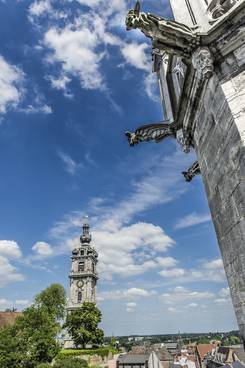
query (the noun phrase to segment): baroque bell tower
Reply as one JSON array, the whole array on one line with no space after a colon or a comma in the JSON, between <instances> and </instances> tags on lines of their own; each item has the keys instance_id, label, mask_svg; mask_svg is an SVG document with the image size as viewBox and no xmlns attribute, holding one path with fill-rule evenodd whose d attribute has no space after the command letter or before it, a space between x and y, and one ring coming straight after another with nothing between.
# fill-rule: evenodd
<instances>
[{"instance_id":1,"label":"baroque bell tower","mask_svg":"<svg viewBox=\"0 0 245 368\"><path fill-rule=\"evenodd\" d=\"M82 234L80 238L80 245L74 249L73 248L71 259L71 270L69 275L70 283L70 291L68 305L67 309L68 313L82 306L83 302L89 302L96 303L96 285L98 278L96 270L98 259L98 254L94 248L91 244L91 237L88 216L85 216L83 220Z\"/></svg>"}]
</instances>

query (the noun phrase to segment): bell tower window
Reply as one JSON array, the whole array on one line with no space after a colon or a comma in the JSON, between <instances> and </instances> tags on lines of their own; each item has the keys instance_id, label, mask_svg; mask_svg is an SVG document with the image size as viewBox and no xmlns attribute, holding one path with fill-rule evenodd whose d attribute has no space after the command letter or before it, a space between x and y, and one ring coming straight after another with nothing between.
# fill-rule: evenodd
<instances>
[{"instance_id":1,"label":"bell tower window","mask_svg":"<svg viewBox=\"0 0 245 368\"><path fill-rule=\"evenodd\" d=\"M84 262L79 262L78 267L78 272L83 272L84 270Z\"/></svg>"},{"instance_id":2,"label":"bell tower window","mask_svg":"<svg viewBox=\"0 0 245 368\"><path fill-rule=\"evenodd\" d=\"M77 297L77 302L80 303L82 302L82 293L83 292L79 291Z\"/></svg>"}]
</instances>

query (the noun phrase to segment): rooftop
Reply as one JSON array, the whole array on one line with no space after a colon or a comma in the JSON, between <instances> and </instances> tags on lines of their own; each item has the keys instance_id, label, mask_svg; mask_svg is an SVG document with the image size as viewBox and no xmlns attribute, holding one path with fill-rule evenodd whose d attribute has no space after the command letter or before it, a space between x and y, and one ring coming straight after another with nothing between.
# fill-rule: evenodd
<instances>
[{"instance_id":1,"label":"rooftop","mask_svg":"<svg viewBox=\"0 0 245 368\"><path fill-rule=\"evenodd\" d=\"M148 361L149 357L150 354L127 354L123 355L119 355L118 359L116 360L120 363L118 364L144 364Z\"/></svg>"}]
</instances>

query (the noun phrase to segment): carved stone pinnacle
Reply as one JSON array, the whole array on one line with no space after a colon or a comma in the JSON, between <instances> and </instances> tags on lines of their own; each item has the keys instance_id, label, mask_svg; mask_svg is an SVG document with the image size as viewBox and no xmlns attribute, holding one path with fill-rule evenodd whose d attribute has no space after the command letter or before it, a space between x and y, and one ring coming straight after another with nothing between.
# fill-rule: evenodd
<instances>
[{"instance_id":1,"label":"carved stone pinnacle","mask_svg":"<svg viewBox=\"0 0 245 368\"><path fill-rule=\"evenodd\" d=\"M200 47L193 53L192 58L192 62L193 66L197 71L199 75L205 79L207 79L211 77L213 73L214 69L214 68L213 64L214 60L209 48L207 47Z\"/></svg>"}]
</instances>

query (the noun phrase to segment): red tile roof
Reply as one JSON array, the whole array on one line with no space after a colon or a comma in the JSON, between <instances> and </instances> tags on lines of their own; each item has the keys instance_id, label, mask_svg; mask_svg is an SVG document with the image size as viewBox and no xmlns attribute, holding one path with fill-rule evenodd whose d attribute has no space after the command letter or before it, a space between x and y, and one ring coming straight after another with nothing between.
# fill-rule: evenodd
<instances>
[{"instance_id":1,"label":"red tile roof","mask_svg":"<svg viewBox=\"0 0 245 368\"><path fill-rule=\"evenodd\" d=\"M217 346L215 346L211 344L197 344L196 347L197 351L197 355L198 354L201 361L203 361L205 357L208 354L206 353L212 352L212 348L213 349Z\"/></svg>"}]
</instances>

